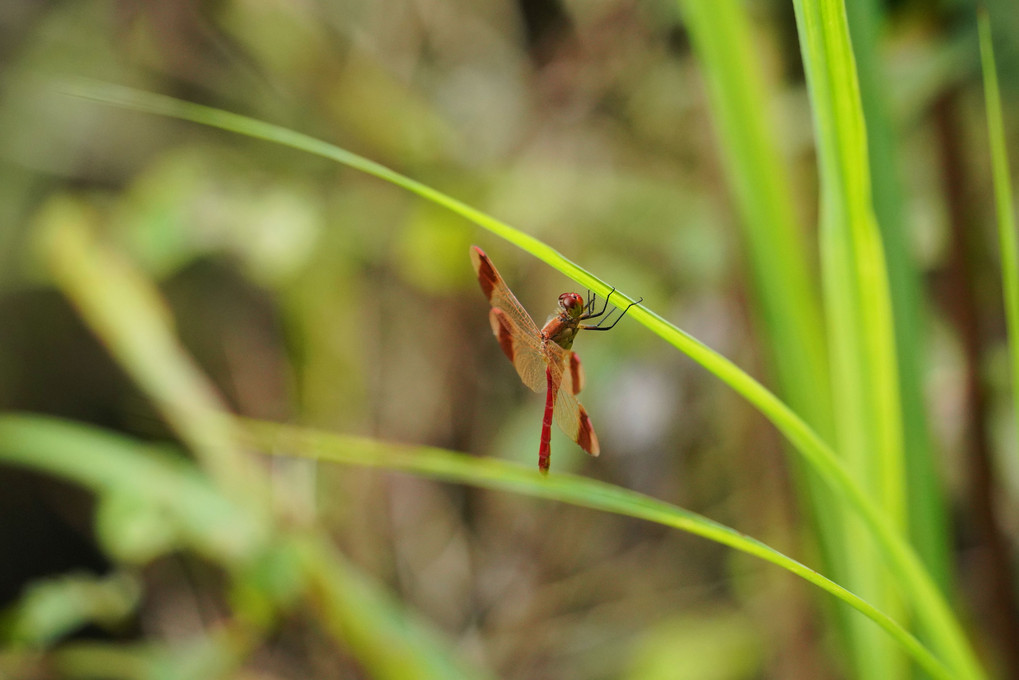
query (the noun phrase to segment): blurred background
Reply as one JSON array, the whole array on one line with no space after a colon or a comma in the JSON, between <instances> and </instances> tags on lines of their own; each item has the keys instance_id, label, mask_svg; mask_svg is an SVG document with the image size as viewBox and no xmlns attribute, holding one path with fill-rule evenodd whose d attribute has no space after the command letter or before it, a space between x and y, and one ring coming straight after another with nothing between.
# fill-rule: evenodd
<instances>
[{"instance_id":1,"label":"blurred background","mask_svg":"<svg viewBox=\"0 0 1019 680\"><path fill-rule=\"evenodd\" d=\"M544 399L523 387L488 330L488 307L469 266L468 245L481 245L539 324L573 282L490 234L394 186L307 154L222 131L44 92L47 79L81 76L130 85L270 121L358 152L477 207L541 239L772 385L742 239L704 82L679 8L668 2L541 0L142 0L78 1L6 0L0 7L0 408L57 415L159 442L172 438L155 411L53 285L35 247L38 215L55 196L72 196L100 215L103 240L159 284L182 342L237 414L535 464ZM300 514L327 528L344 555L450 640L455 652L502 678L839 678L847 674L821 595L777 569L680 532L565 505L348 467L297 464L285 470ZM997 659L1014 628L1014 599L987 584L987 569L1012 584L1019 468L1013 430L975 23L970 3L900 1L881 5L880 64L890 81L908 240L920 277L926 328L923 388L952 523L953 562L980 647ZM602 457L592 460L557 431L552 437L552 472L574 472L637 490L707 515L811 562L781 439L759 415L706 371L626 319L611 333L581 335L576 345L589 379L582 397L601 441ZM52 476L0 467L0 606L13 607L30 583L64 574L112 574L120 568L95 541L92 494ZM814 244L817 202L811 123L791 2L746 2L759 67L771 91L765 116L793 180L802 235ZM180 549L136 569L140 593L117 622L66 631L74 639L169 642L200 635L227 614L222 573L207 560ZM236 675L254 678L370 678L374 674L304 616L283 617ZM1007 125L1017 83L1019 14L998 11L995 30ZM975 611L996 606L1005 624L983 627ZM60 676L42 665L33 677Z\"/></svg>"}]
</instances>

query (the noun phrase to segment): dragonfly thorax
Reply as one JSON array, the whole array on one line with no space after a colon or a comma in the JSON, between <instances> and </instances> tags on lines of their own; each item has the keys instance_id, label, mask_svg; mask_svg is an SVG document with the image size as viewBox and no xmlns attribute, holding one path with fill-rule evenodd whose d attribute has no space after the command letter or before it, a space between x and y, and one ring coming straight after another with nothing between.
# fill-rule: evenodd
<instances>
[{"instance_id":1,"label":"dragonfly thorax","mask_svg":"<svg viewBox=\"0 0 1019 680\"><path fill-rule=\"evenodd\" d=\"M565 293L559 296L559 309L551 316L542 329L542 336L547 340L554 342L565 350L571 349L575 338L580 329L580 321L583 316L587 306L582 297L576 293Z\"/></svg>"}]
</instances>

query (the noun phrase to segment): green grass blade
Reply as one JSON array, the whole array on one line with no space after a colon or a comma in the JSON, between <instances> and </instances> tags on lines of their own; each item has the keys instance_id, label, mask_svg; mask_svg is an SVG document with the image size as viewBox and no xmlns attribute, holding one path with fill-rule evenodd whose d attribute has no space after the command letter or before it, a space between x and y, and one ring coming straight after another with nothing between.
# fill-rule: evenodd
<instances>
[{"instance_id":1,"label":"green grass blade","mask_svg":"<svg viewBox=\"0 0 1019 680\"><path fill-rule=\"evenodd\" d=\"M945 500L936 464L923 391L924 367L930 358L926 353L925 300L920 283L920 276L910 247L904 214L905 199L902 187L899 132L891 114L890 86L880 48L885 26L881 5L875 0L859 0L847 4L846 8L858 71L861 102L865 118L874 209L885 249L892 306L901 401L909 531L913 543L942 590L949 594L951 579L951 535Z\"/></svg>"},{"instance_id":2,"label":"green grass blade","mask_svg":"<svg viewBox=\"0 0 1019 680\"><path fill-rule=\"evenodd\" d=\"M953 675L903 627L869 603L801 563L733 529L686 510L610 484L566 474L545 477L529 468L494 459L482 459L427 447L407 446L257 421L243 421L240 429L251 445L279 455L298 456L326 462L384 468L485 488L544 498L650 521L703 537L773 563L842 600L881 627L932 676L949 680ZM218 527L244 525L246 515L216 494L206 480L181 461L154 455L147 447L124 437L82 424L29 414L0 414L0 462L25 466L85 485L102 494L129 484L135 493L160 500L211 542L221 537ZM346 608L373 620L368 630L388 630L400 617L388 605L379 607L371 601L378 596L357 577L353 582L340 577L344 569L320 543L299 538L296 544L305 563L330 565L315 591L326 598L344 599ZM391 665L403 652L396 638L386 634L380 638L391 642L375 649L385 649ZM217 504L227 503L225 513L209 515L210 498ZM409 654L405 660L411 663L421 655Z\"/></svg>"},{"instance_id":3,"label":"green grass blade","mask_svg":"<svg viewBox=\"0 0 1019 680\"><path fill-rule=\"evenodd\" d=\"M863 522L883 550L897 581L908 594L918 616L932 631L932 638L944 652L959 677L982 677L967 641L945 600L900 532L886 521L883 513L851 476L828 444L784 403L734 364L643 306L635 306L628 315L695 360L748 400L782 432L835 493ZM329 158L384 179L446 207L526 250L579 283L601 294L606 294L609 288L605 283L543 243L455 199L389 169L319 140L263 122L162 96L111 85L80 82L65 91L103 103L187 120L268 140ZM633 299L617 291L616 296L629 301Z\"/></svg>"},{"instance_id":4,"label":"green grass blade","mask_svg":"<svg viewBox=\"0 0 1019 680\"><path fill-rule=\"evenodd\" d=\"M477 224L553 266L597 293L607 294L610 287L564 257L548 245L452 197L376 162L299 132L237 114L153 93L105 82L79 79L57 83L57 89L66 94L105 104L188 121L268 141L323 157L389 182L445 208Z\"/></svg>"},{"instance_id":5,"label":"green grass blade","mask_svg":"<svg viewBox=\"0 0 1019 680\"><path fill-rule=\"evenodd\" d=\"M821 198L820 240L836 420L837 448L857 481L881 508L887 520L902 532L906 528L904 468L899 391L890 295L882 240L873 214L866 132L844 6L841 0L795 0L794 5L815 125ZM881 567L881 548L868 541L861 525L849 521L843 528L843 540L854 546L854 557L847 565L846 582L894 612L901 606L891 575ZM857 677L902 678L907 670L902 657L870 629L856 625L850 629L854 667Z\"/></svg>"},{"instance_id":6,"label":"green grass blade","mask_svg":"<svg viewBox=\"0 0 1019 680\"><path fill-rule=\"evenodd\" d=\"M740 222L761 311L760 317L771 344L773 360L782 392L790 406L825 437L831 435L831 403L823 324L815 279L809 268L811 257L796 219L793 192L768 117L760 114L769 109L748 16L743 6L733 0L712 2L681 2L681 10L707 81L708 90L730 183L740 211Z\"/></svg>"},{"instance_id":7,"label":"green grass blade","mask_svg":"<svg viewBox=\"0 0 1019 680\"><path fill-rule=\"evenodd\" d=\"M822 256L824 264L826 310L829 315L829 335L839 414L839 447L854 465L859 455L860 473L875 481L871 487L886 512L897 521L905 517L901 463L901 437L891 312L883 246L872 210L866 135L844 9L840 0L798 0L794 3L814 110L822 194L821 219Z\"/></svg>"},{"instance_id":8,"label":"green grass blade","mask_svg":"<svg viewBox=\"0 0 1019 680\"><path fill-rule=\"evenodd\" d=\"M982 8L978 13L981 60L984 80L985 103L992 163L1003 285L1008 336L1013 402L1015 413L1015 426L1019 432L1019 245L1017 239L1011 188L1011 179L1004 128L989 16L987 10Z\"/></svg>"},{"instance_id":9,"label":"green grass blade","mask_svg":"<svg viewBox=\"0 0 1019 680\"><path fill-rule=\"evenodd\" d=\"M927 670L938 677L951 677L951 673L896 622L852 593L801 563L768 546L733 529L697 514L630 490L588 478L558 473L546 477L531 469L495 459L482 459L428 447L398 445L372 439L340 435L263 422L246 421L251 445L278 455L305 457L320 461L375 467L412 473L442 480L563 502L649 521L691 533L755 556L784 568L845 602L880 626Z\"/></svg>"},{"instance_id":10,"label":"green grass blade","mask_svg":"<svg viewBox=\"0 0 1019 680\"><path fill-rule=\"evenodd\" d=\"M815 273L809 269L813 258L797 220L793 192L770 118L762 113L772 109L756 50L757 45L745 4L731 0L678 2L704 75L727 177L739 211L743 248L750 266L755 319L766 342L779 391L784 400L827 441L833 440L833 417L825 335ZM851 546L841 538L845 518L842 505L829 503L829 490L801 458L792 459L795 484L828 571L838 580L844 572L852 553ZM839 621L844 631L853 612L840 608L837 613L845 616Z\"/></svg>"}]
</instances>

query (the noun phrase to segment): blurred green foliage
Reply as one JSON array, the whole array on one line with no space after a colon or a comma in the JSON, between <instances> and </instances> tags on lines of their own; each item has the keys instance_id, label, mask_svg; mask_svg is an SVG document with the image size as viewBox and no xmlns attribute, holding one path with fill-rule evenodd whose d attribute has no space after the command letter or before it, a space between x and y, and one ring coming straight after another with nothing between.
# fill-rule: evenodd
<instances>
[{"instance_id":1,"label":"blurred green foliage","mask_svg":"<svg viewBox=\"0 0 1019 680\"><path fill-rule=\"evenodd\" d=\"M3 552L0 677L213 678L404 677L607 678L902 677L910 672L884 632L855 613L837 613L787 574L654 524L529 497L543 488L524 480L515 495L320 462L251 458L249 442L214 413L223 405L243 416L535 464L542 400L523 389L494 342L467 256L468 243L481 243L539 323L571 281L436 204L326 159L251 137L69 97L50 86L83 76L260 119L355 152L525 231L684 329L767 385L838 454L882 455L858 468L858 484L878 483L877 465L898 465L885 521L902 527L993 676L1019 674L1012 509L1019 487L1014 417L1004 321L974 13L967 2L855 4L847 17L838 1L748 3L507 2L99 0L69 3L11 0L0 14L0 407L55 417L0 431L0 546ZM715 379L629 321L576 343L589 379L582 397L602 441L602 457L590 460L558 432L553 436L553 476L571 471L692 509L801 559L910 625L881 546L869 550L842 505L757 414ZM844 192L881 233L883 256L831 251L838 140L844 161L873 184L873 194ZM995 151L1015 150L1009 119L1017 82L1016 17L1003 0L989 4L1006 123ZM835 100L859 90L862 128L849 144L842 110L825 119L818 82L831 76ZM828 31L848 17L854 59L804 42L814 19ZM872 334L873 306L838 309L840 296L861 290L891 310ZM934 630L916 634L952 671L970 670ZM546 498L598 498L597 487L555 479ZM463 462L465 473L431 473L476 484L487 468ZM696 520L686 529L747 550L737 535L726 540ZM515 471L495 465L492 486L513 489ZM844 349L855 341L885 357L872 363ZM389 467L422 473L433 458L418 461ZM886 266L887 290L865 274ZM861 265L863 283L842 274ZM901 426L904 445L886 432Z\"/></svg>"}]
</instances>

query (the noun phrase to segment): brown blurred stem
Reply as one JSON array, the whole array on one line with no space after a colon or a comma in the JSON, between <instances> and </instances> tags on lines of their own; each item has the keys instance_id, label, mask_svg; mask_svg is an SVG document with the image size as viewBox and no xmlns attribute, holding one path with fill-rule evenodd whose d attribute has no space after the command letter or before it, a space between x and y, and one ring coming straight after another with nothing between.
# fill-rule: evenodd
<instances>
[{"instance_id":1,"label":"brown blurred stem","mask_svg":"<svg viewBox=\"0 0 1019 680\"><path fill-rule=\"evenodd\" d=\"M966 375L966 413L964 455L969 514L974 534L973 539L978 557L972 564L972 581L979 584L975 612L1002 665L1003 677L1019 678L1019 619L1011 579L1009 552L994 505L996 485L986 422L988 402L986 388L981 378L982 322L978 301L978 281L985 256L981 251L981 239L972 216L980 213L980 206L972 204L962 140L966 138L958 113L957 92L946 92L934 105L934 117L943 167L944 194L950 222L950 252L944 301L956 327L962 348Z\"/></svg>"}]
</instances>

